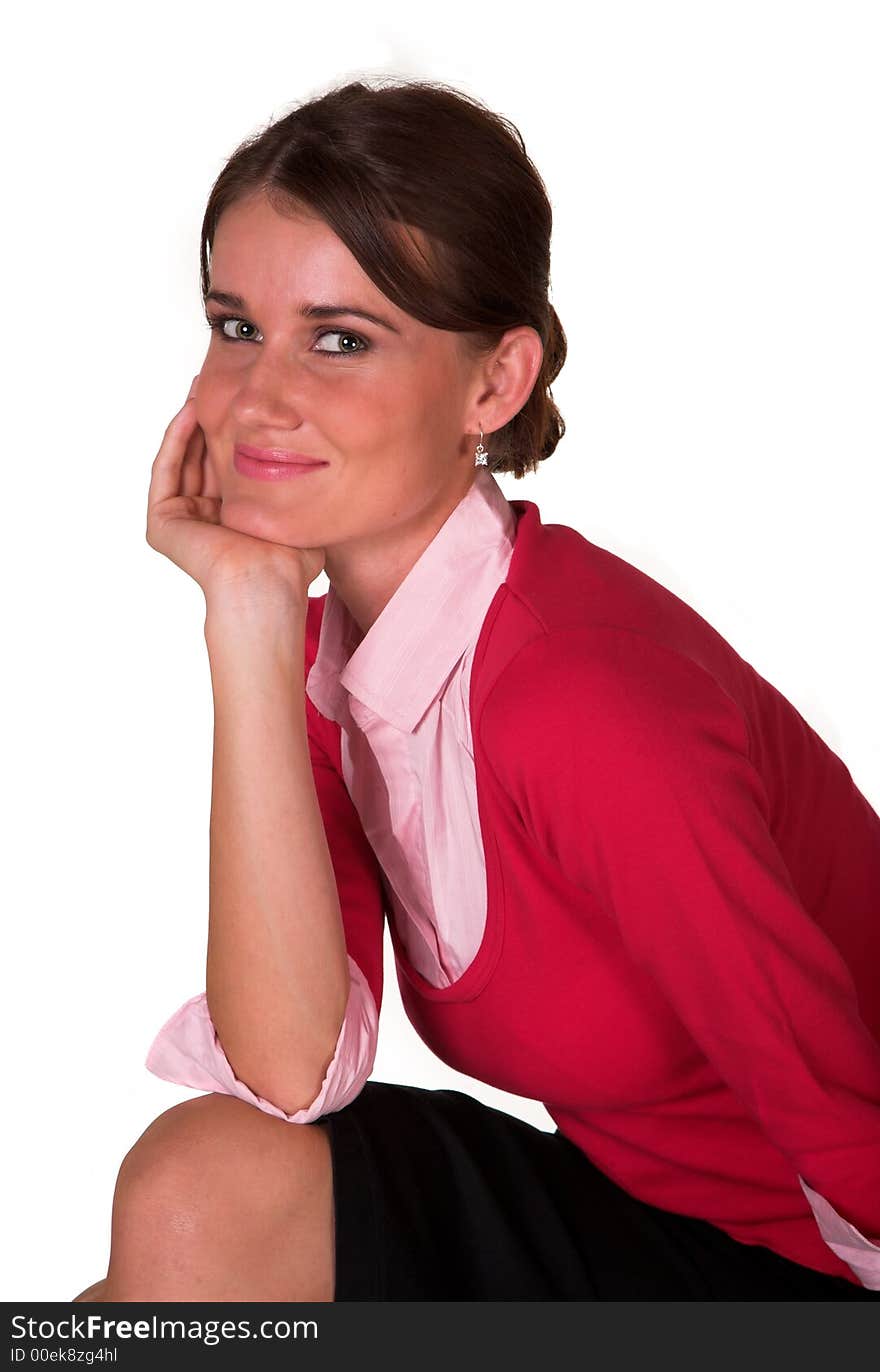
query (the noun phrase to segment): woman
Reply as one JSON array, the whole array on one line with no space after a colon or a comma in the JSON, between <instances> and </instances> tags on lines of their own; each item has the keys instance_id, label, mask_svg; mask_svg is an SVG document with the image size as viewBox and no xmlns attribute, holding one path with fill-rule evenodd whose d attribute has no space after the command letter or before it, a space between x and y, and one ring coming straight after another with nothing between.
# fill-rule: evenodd
<instances>
[{"instance_id":1,"label":"woman","mask_svg":"<svg viewBox=\"0 0 880 1372\"><path fill-rule=\"evenodd\" d=\"M78 1300L880 1299L880 822L842 763L789 703L695 612L647 575L563 525L544 525L533 502L505 500L493 472L526 473L551 454L564 430L549 389L565 359L565 335L548 297L551 205L516 129L474 100L438 83L346 84L295 110L237 149L213 187L202 230L202 289L212 334L203 368L153 462L146 538L203 587L215 713L206 994L193 997L160 1030L146 1063L156 1074L210 1093L165 1110L125 1155L116 1185L108 1275ZM547 1133L459 1093L370 1081L382 991L382 934L387 913L405 1010L430 1048L460 1071L545 1104L558 1129ZM323 567L330 592L307 596Z\"/></svg>"}]
</instances>

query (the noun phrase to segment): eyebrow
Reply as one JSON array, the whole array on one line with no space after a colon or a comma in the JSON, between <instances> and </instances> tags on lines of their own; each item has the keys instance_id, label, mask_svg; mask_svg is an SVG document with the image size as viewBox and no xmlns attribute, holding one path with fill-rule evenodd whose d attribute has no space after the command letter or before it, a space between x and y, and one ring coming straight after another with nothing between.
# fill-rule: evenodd
<instances>
[{"instance_id":1,"label":"eyebrow","mask_svg":"<svg viewBox=\"0 0 880 1372\"><path fill-rule=\"evenodd\" d=\"M359 308L346 305L327 303L328 304L309 303L301 306L298 312L302 317L321 319L330 318L342 315L351 315L359 317L399 334L400 330L386 319ZM248 308L244 298L234 293L211 289L205 295L205 303L210 300L231 308L244 310Z\"/></svg>"}]
</instances>

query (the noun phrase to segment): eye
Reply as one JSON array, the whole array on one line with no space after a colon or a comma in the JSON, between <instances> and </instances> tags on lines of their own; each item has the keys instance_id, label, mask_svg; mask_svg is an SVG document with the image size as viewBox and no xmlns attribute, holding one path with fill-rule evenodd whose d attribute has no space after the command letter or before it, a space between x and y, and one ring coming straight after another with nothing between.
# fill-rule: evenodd
<instances>
[{"instance_id":1,"label":"eye","mask_svg":"<svg viewBox=\"0 0 880 1372\"><path fill-rule=\"evenodd\" d=\"M317 347L313 349L330 359L352 356L369 350L371 345L364 337L350 330L336 329L328 329L319 334L317 341L334 336L348 344L354 343L356 347L346 346L335 349ZM241 332L227 332L226 325L239 325L259 336L259 332L251 322L243 318L227 315L214 316L206 315L207 323L210 330L225 341L238 342L253 341L251 336L242 336Z\"/></svg>"},{"instance_id":2,"label":"eye","mask_svg":"<svg viewBox=\"0 0 880 1372\"><path fill-rule=\"evenodd\" d=\"M233 341L251 341L248 339L243 339L236 338L225 332L225 325L229 323L234 324L243 324L248 328L255 328L249 321L228 315L214 316L207 316L207 317L207 323L210 330L211 330L226 340Z\"/></svg>"},{"instance_id":3,"label":"eye","mask_svg":"<svg viewBox=\"0 0 880 1372\"><path fill-rule=\"evenodd\" d=\"M359 335L348 330L333 329L325 331L319 335L319 340L334 335L341 339L349 342L353 341L360 346L353 348L341 348L338 352L321 348L315 349L320 352L325 352L329 356L335 356L352 355L369 349L369 343Z\"/></svg>"}]
</instances>

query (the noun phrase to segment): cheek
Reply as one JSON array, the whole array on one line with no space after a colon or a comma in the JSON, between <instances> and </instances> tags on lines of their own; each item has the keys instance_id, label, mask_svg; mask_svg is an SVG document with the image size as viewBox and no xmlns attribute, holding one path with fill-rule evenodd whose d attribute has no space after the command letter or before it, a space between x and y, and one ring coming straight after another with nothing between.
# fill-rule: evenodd
<instances>
[{"instance_id":1,"label":"cheek","mask_svg":"<svg viewBox=\"0 0 880 1372\"><path fill-rule=\"evenodd\" d=\"M197 388L195 405L197 421L205 434L209 444L213 443L222 431L225 417L228 413L229 406L223 387L205 373L203 368Z\"/></svg>"},{"instance_id":2,"label":"cheek","mask_svg":"<svg viewBox=\"0 0 880 1372\"><path fill-rule=\"evenodd\" d=\"M456 405L460 383L458 376L441 360L421 358L419 364L389 370L380 378L364 379L364 386L359 386L354 415L356 421L368 427L371 440L398 448L414 441L421 447L432 444L435 439L443 446L448 442L450 427L456 420Z\"/></svg>"},{"instance_id":3,"label":"cheek","mask_svg":"<svg viewBox=\"0 0 880 1372\"><path fill-rule=\"evenodd\" d=\"M420 425L429 425L438 432L448 430L450 424L454 424L462 389L462 381L459 370L444 356L426 361L426 365L421 367L411 394L411 407Z\"/></svg>"},{"instance_id":4,"label":"cheek","mask_svg":"<svg viewBox=\"0 0 880 1372\"><path fill-rule=\"evenodd\" d=\"M390 423L405 410L407 397L411 395L411 388L400 375L393 372L380 373L375 369L368 371L364 369L357 374L330 377L331 384L315 388L312 397L316 421L320 419L320 412L323 408L329 421L334 414L344 417L346 423L366 422L373 428L380 429ZM328 363L325 368L344 370L348 364L344 362Z\"/></svg>"}]
</instances>

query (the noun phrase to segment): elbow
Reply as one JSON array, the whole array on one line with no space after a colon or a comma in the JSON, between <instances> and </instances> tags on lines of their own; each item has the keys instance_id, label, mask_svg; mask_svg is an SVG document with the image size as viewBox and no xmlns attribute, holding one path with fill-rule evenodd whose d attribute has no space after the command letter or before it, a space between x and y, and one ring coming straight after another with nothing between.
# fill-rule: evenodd
<instances>
[{"instance_id":1,"label":"elbow","mask_svg":"<svg viewBox=\"0 0 880 1372\"><path fill-rule=\"evenodd\" d=\"M284 1115L295 1116L310 1110L322 1091L326 1076L334 1057L334 1049L332 1046L316 1066L307 1069L301 1061L296 1064L296 1070L279 1073L277 1062L273 1063L271 1070L249 1070L246 1061L228 1059L236 1081L242 1084L260 1101L271 1103Z\"/></svg>"},{"instance_id":2,"label":"elbow","mask_svg":"<svg viewBox=\"0 0 880 1372\"><path fill-rule=\"evenodd\" d=\"M372 1070L377 1045L378 1009L373 993L357 965L349 958L350 975L346 1005L332 1025L336 1037L316 1033L304 1043L302 1033L289 1033L281 1044L263 1041L256 1046L252 1036L245 1039L243 1052L224 1041L208 1011L207 996L200 997L203 1007L202 1033L210 1035L210 1046L205 1050L215 1067L212 1076L220 1088L291 1122L310 1122L325 1113L343 1108L359 1091ZM290 1045L295 1039L300 1051L291 1054Z\"/></svg>"},{"instance_id":3,"label":"elbow","mask_svg":"<svg viewBox=\"0 0 880 1372\"><path fill-rule=\"evenodd\" d=\"M225 1025L221 1032L212 1013L211 1018L214 1035L232 1074L233 1080L257 1101L272 1106L285 1116L295 1116L309 1111L322 1093L327 1075L335 1058L346 1015L343 1007L331 1031L332 1038L326 1034L291 1034L280 1041L266 1039L253 1034L236 1041ZM205 998L210 1012L210 993Z\"/></svg>"},{"instance_id":4,"label":"elbow","mask_svg":"<svg viewBox=\"0 0 880 1372\"><path fill-rule=\"evenodd\" d=\"M215 1027L213 1032L234 1080L258 1101L270 1104L286 1116L295 1116L310 1109L321 1094L327 1074L334 1060L340 1029L338 1025L335 1039L322 1042L317 1052L315 1044L301 1045L299 1051L291 1053L289 1042L279 1045L264 1042L257 1046L252 1039L243 1045L231 1045Z\"/></svg>"},{"instance_id":5,"label":"elbow","mask_svg":"<svg viewBox=\"0 0 880 1372\"><path fill-rule=\"evenodd\" d=\"M312 1067L311 1074L299 1072L294 1080L288 1079L282 1083L278 1083L279 1089L270 1094L265 1092L266 1098L271 1100L287 1115L291 1116L310 1111L322 1091L329 1071L336 1055L336 1043L334 1040L316 1067Z\"/></svg>"}]
</instances>

